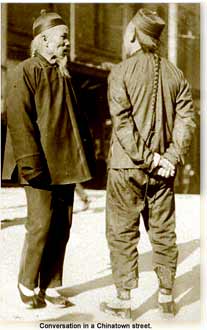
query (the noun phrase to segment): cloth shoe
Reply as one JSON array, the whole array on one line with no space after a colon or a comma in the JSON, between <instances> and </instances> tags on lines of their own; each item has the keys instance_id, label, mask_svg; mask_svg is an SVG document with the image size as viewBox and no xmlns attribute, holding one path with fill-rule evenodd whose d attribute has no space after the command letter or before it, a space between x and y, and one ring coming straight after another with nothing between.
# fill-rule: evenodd
<instances>
[{"instance_id":1,"label":"cloth shoe","mask_svg":"<svg viewBox=\"0 0 207 330\"><path fill-rule=\"evenodd\" d=\"M41 289L40 290L38 296L39 297L42 299L44 299L50 303L57 306L62 307L70 307L74 305L73 303L68 300L68 298L60 294L56 295L57 296L48 295L45 290Z\"/></svg>"},{"instance_id":2,"label":"cloth shoe","mask_svg":"<svg viewBox=\"0 0 207 330\"><path fill-rule=\"evenodd\" d=\"M18 288L20 296L21 299L23 303L30 307L32 309L37 309L46 307L46 303L44 297L45 296L41 296L37 295L34 291L34 294L29 296L29 295L24 294L22 290L21 289L20 285L18 283Z\"/></svg>"},{"instance_id":3,"label":"cloth shoe","mask_svg":"<svg viewBox=\"0 0 207 330\"><path fill-rule=\"evenodd\" d=\"M100 310L105 313L125 319L130 319L132 318L131 301L130 294L130 290L117 290L117 297L116 297L110 301L105 302L101 302L100 306Z\"/></svg>"}]
</instances>

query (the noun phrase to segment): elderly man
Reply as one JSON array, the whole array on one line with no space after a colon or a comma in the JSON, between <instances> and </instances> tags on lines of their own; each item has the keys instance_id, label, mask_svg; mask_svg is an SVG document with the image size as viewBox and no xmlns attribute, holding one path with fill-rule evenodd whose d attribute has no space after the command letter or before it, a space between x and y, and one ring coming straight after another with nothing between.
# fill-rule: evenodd
<instances>
[{"instance_id":1,"label":"elderly man","mask_svg":"<svg viewBox=\"0 0 207 330\"><path fill-rule=\"evenodd\" d=\"M26 234L22 254L18 282L18 288L22 301L34 308L46 307L46 301L61 306L69 306L70 302L67 298L58 293L57 288L62 285L63 266L65 251L72 223L72 216L75 184L91 179L93 170L93 151L91 143L89 130L85 127L86 122L78 107L71 82L71 78L67 68L67 57L69 48L68 29L63 20L58 14L43 11L33 24L33 32L34 38L31 45L32 57L19 64L13 76L13 82L8 94L7 105L8 126L10 131L14 153L17 164L20 182L25 188L28 206L28 218L26 224Z\"/></svg>"},{"instance_id":2,"label":"elderly man","mask_svg":"<svg viewBox=\"0 0 207 330\"><path fill-rule=\"evenodd\" d=\"M140 9L127 27L124 39L124 44L127 58L113 68L109 77L108 98L113 127L111 146L109 156L109 167L107 187L106 222L106 232L110 253L112 269L117 295L114 300L101 303L102 311L124 317L131 317L131 289L138 287L138 255L137 246L140 234L139 229L140 215L142 215L148 228L149 237L153 248L153 266L158 278L159 286L158 303L162 312L173 315L175 312L172 292L176 271L178 252L176 243L175 222L175 205L173 185L177 165L184 162L184 156L188 152L195 126L193 105L188 83L185 79L181 71L166 59L157 54L160 35L166 23L155 12L145 9Z\"/></svg>"}]
</instances>

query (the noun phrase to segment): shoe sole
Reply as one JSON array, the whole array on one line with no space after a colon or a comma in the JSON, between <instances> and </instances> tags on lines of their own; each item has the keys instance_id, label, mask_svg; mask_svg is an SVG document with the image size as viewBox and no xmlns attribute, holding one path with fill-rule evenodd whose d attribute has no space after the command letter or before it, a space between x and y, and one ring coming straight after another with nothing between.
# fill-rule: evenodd
<instances>
[{"instance_id":1,"label":"shoe sole","mask_svg":"<svg viewBox=\"0 0 207 330\"><path fill-rule=\"evenodd\" d=\"M46 307L47 306L46 302L45 304L40 304L42 305L38 304L39 305L33 304L27 304L25 305L29 308L27 309L41 309Z\"/></svg>"},{"instance_id":2,"label":"shoe sole","mask_svg":"<svg viewBox=\"0 0 207 330\"><path fill-rule=\"evenodd\" d=\"M65 302L55 302L53 299L45 297L45 300L51 305L56 307L65 308L74 306L74 304L72 302L65 300Z\"/></svg>"},{"instance_id":3,"label":"shoe sole","mask_svg":"<svg viewBox=\"0 0 207 330\"><path fill-rule=\"evenodd\" d=\"M120 317L124 319L132 319L132 313L130 308L113 308L109 306L106 302L104 302L100 304L100 310L105 313L115 316Z\"/></svg>"}]
</instances>

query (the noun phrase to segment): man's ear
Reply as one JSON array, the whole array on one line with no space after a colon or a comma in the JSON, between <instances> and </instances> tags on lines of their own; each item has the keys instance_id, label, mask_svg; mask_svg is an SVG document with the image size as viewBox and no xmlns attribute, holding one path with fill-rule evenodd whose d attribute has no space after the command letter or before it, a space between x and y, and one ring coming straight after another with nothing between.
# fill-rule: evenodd
<instances>
[{"instance_id":1,"label":"man's ear","mask_svg":"<svg viewBox=\"0 0 207 330\"><path fill-rule=\"evenodd\" d=\"M130 42L133 43L136 41L136 29L133 23L131 21L130 32Z\"/></svg>"},{"instance_id":2,"label":"man's ear","mask_svg":"<svg viewBox=\"0 0 207 330\"><path fill-rule=\"evenodd\" d=\"M129 56L130 56L136 51L141 48L140 47L137 37L136 32L136 28L132 21L130 22L126 28L123 40L123 55L122 53L123 59L128 57Z\"/></svg>"},{"instance_id":3,"label":"man's ear","mask_svg":"<svg viewBox=\"0 0 207 330\"><path fill-rule=\"evenodd\" d=\"M130 42L133 43L136 41L136 32L134 29L134 33L131 35L131 39Z\"/></svg>"}]
</instances>

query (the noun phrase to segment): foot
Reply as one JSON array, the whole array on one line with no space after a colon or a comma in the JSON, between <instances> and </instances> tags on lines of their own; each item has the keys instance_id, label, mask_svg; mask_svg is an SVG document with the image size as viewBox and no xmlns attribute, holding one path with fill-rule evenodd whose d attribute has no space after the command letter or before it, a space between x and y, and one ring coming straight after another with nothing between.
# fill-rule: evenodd
<instances>
[{"instance_id":1,"label":"foot","mask_svg":"<svg viewBox=\"0 0 207 330\"><path fill-rule=\"evenodd\" d=\"M19 282L18 287L18 288L21 300L22 300L22 302L28 306L33 309L43 308L46 307L46 303L44 299L44 297L39 297L34 291L29 289L25 287L21 284Z\"/></svg>"},{"instance_id":2,"label":"foot","mask_svg":"<svg viewBox=\"0 0 207 330\"><path fill-rule=\"evenodd\" d=\"M164 289L159 289L158 298L158 305L159 309L164 317L170 318L168 317L174 317L176 313L175 304L172 293L172 290Z\"/></svg>"},{"instance_id":3,"label":"foot","mask_svg":"<svg viewBox=\"0 0 207 330\"><path fill-rule=\"evenodd\" d=\"M126 319L131 319L132 317L131 305L130 292L129 290L123 291L124 292L118 291L117 297L110 301L106 302L102 302L100 305L100 309L101 311L111 315Z\"/></svg>"},{"instance_id":4,"label":"foot","mask_svg":"<svg viewBox=\"0 0 207 330\"><path fill-rule=\"evenodd\" d=\"M39 297L43 297L44 299L50 303L60 307L69 307L73 306L73 303L70 302L67 297L64 296L58 293L56 290L52 289L47 289L46 291L41 289L38 295Z\"/></svg>"}]
</instances>

